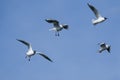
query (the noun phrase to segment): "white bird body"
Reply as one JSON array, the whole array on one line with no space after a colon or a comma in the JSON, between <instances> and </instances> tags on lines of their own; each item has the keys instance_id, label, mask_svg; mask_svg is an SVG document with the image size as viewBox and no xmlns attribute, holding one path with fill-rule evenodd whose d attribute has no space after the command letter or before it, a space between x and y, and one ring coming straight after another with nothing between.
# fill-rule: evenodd
<instances>
[{"instance_id":1,"label":"white bird body","mask_svg":"<svg viewBox=\"0 0 120 80\"><path fill-rule=\"evenodd\" d=\"M57 31L58 32L62 30L63 28L63 26L61 25L57 26L56 26L48 30L51 31Z\"/></svg>"},{"instance_id":2,"label":"white bird body","mask_svg":"<svg viewBox=\"0 0 120 80\"><path fill-rule=\"evenodd\" d=\"M31 49L33 48L29 48L27 52L26 53L27 56L31 57L31 56L35 55L35 52Z\"/></svg>"},{"instance_id":3,"label":"white bird body","mask_svg":"<svg viewBox=\"0 0 120 80\"><path fill-rule=\"evenodd\" d=\"M93 26L94 25L95 25L104 21L105 21L105 18L104 17L100 17L96 19L92 19Z\"/></svg>"},{"instance_id":4,"label":"white bird body","mask_svg":"<svg viewBox=\"0 0 120 80\"><path fill-rule=\"evenodd\" d=\"M68 29L68 25L66 24L62 24L64 25L59 24L59 21L51 19L46 19L46 22L51 23L53 24L53 28L49 29L49 31L55 31L55 35L58 36L59 36L59 31L61 31L63 29Z\"/></svg>"},{"instance_id":5,"label":"white bird body","mask_svg":"<svg viewBox=\"0 0 120 80\"><path fill-rule=\"evenodd\" d=\"M104 21L108 18L101 16L97 9L92 5L91 5L88 3L89 8L92 10L96 17L96 19L92 19L93 26L94 25L95 25Z\"/></svg>"},{"instance_id":6,"label":"white bird body","mask_svg":"<svg viewBox=\"0 0 120 80\"><path fill-rule=\"evenodd\" d=\"M23 40L16 39L18 40L18 41L26 45L27 47L28 45L28 51L26 53L26 57L24 58L28 58L29 62L31 57L32 56L36 54L39 54L40 55L46 59L52 62L52 60L46 55L41 52L37 52L34 50L32 48L31 44Z\"/></svg>"}]
</instances>

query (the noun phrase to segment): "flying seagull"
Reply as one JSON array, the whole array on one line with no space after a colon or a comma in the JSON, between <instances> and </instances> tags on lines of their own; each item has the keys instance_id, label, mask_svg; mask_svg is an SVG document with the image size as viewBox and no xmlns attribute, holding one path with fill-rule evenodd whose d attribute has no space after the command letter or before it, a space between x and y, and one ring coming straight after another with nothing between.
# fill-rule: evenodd
<instances>
[{"instance_id":1,"label":"flying seagull","mask_svg":"<svg viewBox=\"0 0 120 80\"><path fill-rule=\"evenodd\" d=\"M92 20L93 25L95 25L104 21L108 18L101 16L97 9L92 5L91 6L88 2L87 4L91 10L92 10L96 17L97 18Z\"/></svg>"},{"instance_id":2,"label":"flying seagull","mask_svg":"<svg viewBox=\"0 0 120 80\"><path fill-rule=\"evenodd\" d=\"M105 43L97 43L99 44L101 48L99 49L99 53L100 53L105 50L107 50L110 54L111 46Z\"/></svg>"},{"instance_id":3,"label":"flying seagull","mask_svg":"<svg viewBox=\"0 0 120 80\"><path fill-rule=\"evenodd\" d=\"M59 31L61 31L63 29L68 29L68 25L66 24L59 24L59 21L52 19L45 19L46 22L51 23L52 23L54 27L48 30L51 31L55 31L55 36L59 36Z\"/></svg>"},{"instance_id":4,"label":"flying seagull","mask_svg":"<svg viewBox=\"0 0 120 80\"><path fill-rule=\"evenodd\" d=\"M39 54L40 55L51 62L53 62L49 57L41 52L37 52L34 50L32 48L31 44L23 40L18 39L16 40L24 44L28 47L28 51L26 53L26 57L24 58L28 58L29 62L31 57L32 56L36 54Z\"/></svg>"}]
</instances>

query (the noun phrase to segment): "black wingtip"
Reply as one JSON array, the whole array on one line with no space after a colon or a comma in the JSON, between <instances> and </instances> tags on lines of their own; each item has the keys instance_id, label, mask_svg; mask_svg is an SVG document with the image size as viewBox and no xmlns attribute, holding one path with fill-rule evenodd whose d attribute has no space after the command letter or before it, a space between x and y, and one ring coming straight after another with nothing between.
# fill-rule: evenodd
<instances>
[{"instance_id":1,"label":"black wingtip","mask_svg":"<svg viewBox=\"0 0 120 80\"><path fill-rule=\"evenodd\" d=\"M46 22L51 23L51 19L45 19Z\"/></svg>"},{"instance_id":2,"label":"black wingtip","mask_svg":"<svg viewBox=\"0 0 120 80\"><path fill-rule=\"evenodd\" d=\"M45 21L48 21L48 19L45 19Z\"/></svg>"},{"instance_id":3,"label":"black wingtip","mask_svg":"<svg viewBox=\"0 0 120 80\"><path fill-rule=\"evenodd\" d=\"M44 20L46 21L55 20L51 18L48 18Z\"/></svg>"},{"instance_id":4,"label":"black wingtip","mask_svg":"<svg viewBox=\"0 0 120 80\"><path fill-rule=\"evenodd\" d=\"M20 39L15 39L18 41L22 42L22 40Z\"/></svg>"},{"instance_id":5,"label":"black wingtip","mask_svg":"<svg viewBox=\"0 0 120 80\"><path fill-rule=\"evenodd\" d=\"M48 61L52 62L54 61L49 58Z\"/></svg>"},{"instance_id":6,"label":"black wingtip","mask_svg":"<svg viewBox=\"0 0 120 80\"><path fill-rule=\"evenodd\" d=\"M52 62L54 61L50 60L48 61Z\"/></svg>"},{"instance_id":7,"label":"black wingtip","mask_svg":"<svg viewBox=\"0 0 120 80\"><path fill-rule=\"evenodd\" d=\"M47 55L41 53L39 54L48 60L48 61L53 62Z\"/></svg>"},{"instance_id":8,"label":"black wingtip","mask_svg":"<svg viewBox=\"0 0 120 80\"><path fill-rule=\"evenodd\" d=\"M91 6L89 5L91 4L87 3L88 6Z\"/></svg>"},{"instance_id":9,"label":"black wingtip","mask_svg":"<svg viewBox=\"0 0 120 80\"><path fill-rule=\"evenodd\" d=\"M18 41L20 41L20 39L15 39Z\"/></svg>"},{"instance_id":10,"label":"black wingtip","mask_svg":"<svg viewBox=\"0 0 120 80\"><path fill-rule=\"evenodd\" d=\"M48 22L48 19L45 19L46 22Z\"/></svg>"}]
</instances>

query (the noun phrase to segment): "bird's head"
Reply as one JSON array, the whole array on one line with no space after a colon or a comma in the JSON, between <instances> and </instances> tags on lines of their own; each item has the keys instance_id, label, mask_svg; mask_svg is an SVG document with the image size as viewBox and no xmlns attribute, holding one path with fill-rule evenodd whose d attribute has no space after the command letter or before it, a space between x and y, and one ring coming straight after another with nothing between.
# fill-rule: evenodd
<instances>
[{"instance_id":1,"label":"bird's head","mask_svg":"<svg viewBox=\"0 0 120 80\"><path fill-rule=\"evenodd\" d=\"M36 50L34 50L34 53L36 53Z\"/></svg>"},{"instance_id":2,"label":"bird's head","mask_svg":"<svg viewBox=\"0 0 120 80\"><path fill-rule=\"evenodd\" d=\"M109 18L105 17L105 20Z\"/></svg>"},{"instance_id":3,"label":"bird's head","mask_svg":"<svg viewBox=\"0 0 120 80\"><path fill-rule=\"evenodd\" d=\"M68 29L68 25L66 24L64 24L62 25L64 29Z\"/></svg>"}]
</instances>

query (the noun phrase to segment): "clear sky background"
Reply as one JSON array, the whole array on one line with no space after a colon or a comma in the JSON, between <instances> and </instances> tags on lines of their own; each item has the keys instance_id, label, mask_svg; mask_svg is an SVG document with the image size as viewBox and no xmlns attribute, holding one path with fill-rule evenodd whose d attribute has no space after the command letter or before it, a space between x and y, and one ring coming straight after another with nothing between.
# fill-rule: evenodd
<instances>
[{"instance_id":1,"label":"clear sky background","mask_svg":"<svg viewBox=\"0 0 120 80\"><path fill-rule=\"evenodd\" d=\"M1 44L0 51L0 80L120 80L120 35L119 37L120 31L120 1L118 0L61 0L0 0L0 46ZM30 42L35 50L43 52L51 58L54 62L52 63L38 55L32 57L30 62L25 58L25 54L27 50L26 46L16 40L17 39L21 39ZM60 37L56 37L52 31L49 31L50 28L52 28L52 24L47 23L44 19L50 18L58 20L62 24L69 24L69 30L62 30L60 33ZM95 17L93 13L86 4L89 3L95 6L103 16L109 18L104 22L95 26L92 25L91 20ZM98 53L99 45L96 44L100 42L105 42L111 45L111 54L106 51L100 54Z\"/></svg>"}]
</instances>

